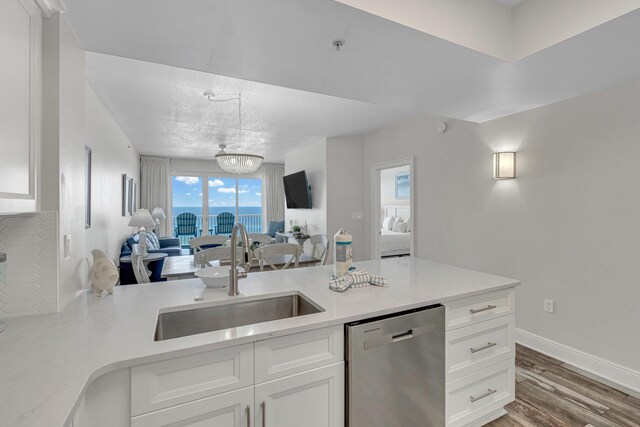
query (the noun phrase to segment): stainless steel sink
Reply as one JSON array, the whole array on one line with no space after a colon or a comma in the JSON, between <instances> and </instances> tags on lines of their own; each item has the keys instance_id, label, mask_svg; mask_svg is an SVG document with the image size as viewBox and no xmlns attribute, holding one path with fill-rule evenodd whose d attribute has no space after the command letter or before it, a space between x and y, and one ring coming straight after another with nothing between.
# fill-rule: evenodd
<instances>
[{"instance_id":1,"label":"stainless steel sink","mask_svg":"<svg viewBox=\"0 0 640 427\"><path fill-rule=\"evenodd\" d=\"M323 312L322 308L301 294L296 293L292 294L276 296L246 301L236 301L228 303L177 311L161 312L158 316L154 340L159 341L236 327L250 325L269 321Z\"/></svg>"}]
</instances>

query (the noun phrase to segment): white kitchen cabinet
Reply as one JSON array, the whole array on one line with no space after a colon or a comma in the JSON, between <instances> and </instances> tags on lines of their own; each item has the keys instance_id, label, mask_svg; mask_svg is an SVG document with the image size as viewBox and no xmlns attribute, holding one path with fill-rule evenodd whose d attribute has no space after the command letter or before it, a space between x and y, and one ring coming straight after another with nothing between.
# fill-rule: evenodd
<instances>
[{"instance_id":1,"label":"white kitchen cabinet","mask_svg":"<svg viewBox=\"0 0 640 427\"><path fill-rule=\"evenodd\" d=\"M136 366L131 368L131 415L134 416L234 390L254 385L254 347L252 343L237 346Z\"/></svg>"},{"instance_id":2,"label":"white kitchen cabinet","mask_svg":"<svg viewBox=\"0 0 640 427\"><path fill-rule=\"evenodd\" d=\"M263 414L268 426L342 427L344 423L344 374L342 325L339 325L260 341L131 367L130 389L131 393L131 427L170 426L261 426Z\"/></svg>"},{"instance_id":3,"label":"white kitchen cabinet","mask_svg":"<svg viewBox=\"0 0 640 427\"><path fill-rule=\"evenodd\" d=\"M511 288L452 301L445 303L445 311L447 328L446 337L446 413L447 427L478 427L484 425L506 413L503 407L515 399L515 313L516 307L515 290Z\"/></svg>"},{"instance_id":4,"label":"white kitchen cabinet","mask_svg":"<svg viewBox=\"0 0 640 427\"><path fill-rule=\"evenodd\" d=\"M42 47L42 20L41 11L33 0L0 0L0 52L2 52L2 67L0 67L0 153L0 214L35 212L39 209L37 197L37 183L38 153L40 145L42 94L41 85L42 73L41 69Z\"/></svg>"},{"instance_id":5,"label":"white kitchen cabinet","mask_svg":"<svg viewBox=\"0 0 640 427\"><path fill-rule=\"evenodd\" d=\"M162 427L166 426L177 427L203 427L207 426L226 427L238 427L253 426L254 412L253 408L254 394L254 386L241 389L156 411L132 418L130 427Z\"/></svg>"},{"instance_id":6,"label":"white kitchen cabinet","mask_svg":"<svg viewBox=\"0 0 640 427\"><path fill-rule=\"evenodd\" d=\"M256 385L255 390L256 418L256 427L340 427L344 425L344 362L335 364Z\"/></svg>"},{"instance_id":7,"label":"white kitchen cabinet","mask_svg":"<svg viewBox=\"0 0 640 427\"><path fill-rule=\"evenodd\" d=\"M260 341L255 344L255 380L257 384L339 362L344 359L344 338L343 325L336 326Z\"/></svg>"}]
</instances>

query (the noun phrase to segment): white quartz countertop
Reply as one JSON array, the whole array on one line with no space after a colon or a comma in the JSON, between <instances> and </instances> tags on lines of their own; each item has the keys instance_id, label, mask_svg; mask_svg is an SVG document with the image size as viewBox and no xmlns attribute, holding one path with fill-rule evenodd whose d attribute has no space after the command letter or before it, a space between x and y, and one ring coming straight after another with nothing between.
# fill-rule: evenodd
<instances>
[{"instance_id":1,"label":"white quartz countertop","mask_svg":"<svg viewBox=\"0 0 640 427\"><path fill-rule=\"evenodd\" d=\"M292 269L287 271L250 273L249 277L240 281L240 297L228 297L225 289L208 289L197 279L116 287L113 294L99 298L91 291L85 292L60 313L6 319L6 331L0 334L0 426L63 426L70 416L89 383L106 372L143 363L349 322L520 285L516 280L413 258L405 257L356 263L358 267L388 277L389 287L362 287L339 293L328 290L328 279L332 272L332 266ZM181 306L199 306L287 292L300 292L323 308L325 312L157 342L153 339L158 310ZM204 301L193 302L197 295L204 296Z\"/></svg>"}]
</instances>

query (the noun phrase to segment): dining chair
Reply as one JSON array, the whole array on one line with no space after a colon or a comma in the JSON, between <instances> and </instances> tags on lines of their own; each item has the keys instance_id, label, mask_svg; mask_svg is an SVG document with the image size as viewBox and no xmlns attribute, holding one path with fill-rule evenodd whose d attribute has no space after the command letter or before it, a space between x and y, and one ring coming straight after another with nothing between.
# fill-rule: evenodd
<instances>
[{"instance_id":1,"label":"dining chair","mask_svg":"<svg viewBox=\"0 0 640 427\"><path fill-rule=\"evenodd\" d=\"M194 254L194 261L196 265L200 265L202 268L206 267L206 264L212 261L229 261L231 258L231 247L227 246L221 246L200 251ZM243 260L244 252L242 247L236 247L236 258L241 261Z\"/></svg>"},{"instance_id":2,"label":"dining chair","mask_svg":"<svg viewBox=\"0 0 640 427\"><path fill-rule=\"evenodd\" d=\"M309 241L312 247L311 256L315 258L320 259L320 263L317 265L325 265L328 251L329 243L328 237L323 234L318 234L310 237Z\"/></svg>"},{"instance_id":3,"label":"dining chair","mask_svg":"<svg viewBox=\"0 0 640 427\"><path fill-rule=\"evenodd\" d=\"M145 266L143 261L143 257L140 254L140 249L139 244L135 244L132 246L131 259L131 263L135 278L138 284L151 283L150 275Z\"/></svg>"},{"instance_id":4,"label":"dining chair","mask_svg":"<svg viewBox=\"0 0 640 427\"><path fill-rule=\"evenodd\" d=\"M270 236L268 234L250 233L252 234L248 234L249 239L251 239L253 243L258 243L258 247L262 247L266 245L268 245L272 243L274 239Z\"/></svg>"},{"instance_id":5,"label":"dining chair","mask_svg":"<svg viewBox=\"0 0 640 427\"><path fill-rule=\"evenodd\" d=\"M296 243L279 243L264 246L256 249L254 251L255 256L258 260L261 272L264 270L265 263L269 265L274 270L279 270L274 264L275 258L281 257L292 256L289 260L284 263L281 269L283 270L289 267L293 261L295 269L299 264L299 259L302 252L302 247Z\"/></svg>"},{"instance_id":6,"label":"dining chair","mask_svg":"<svg viewBox=\"0 0 640 427\"><path fill-rule=\"evenodd\" d=\"M191 249L194 254L201 251L225 245L228 238L226 236L214 235L199 236L201 237L192 238L189 242Z\"/></svg>"},{"instance_id":7,"label":"dining chair","mask_svg":"<svg viewBox=\"0 0 640 427\"><path fill-rule=\"evenodd\" d=\"M216 218L217 225L216 226L216 230L215 235L229 235L232 231L235 221L235 217L232 213L228 212L223 212L218 214Z\"/></svg>"}]
</instances>

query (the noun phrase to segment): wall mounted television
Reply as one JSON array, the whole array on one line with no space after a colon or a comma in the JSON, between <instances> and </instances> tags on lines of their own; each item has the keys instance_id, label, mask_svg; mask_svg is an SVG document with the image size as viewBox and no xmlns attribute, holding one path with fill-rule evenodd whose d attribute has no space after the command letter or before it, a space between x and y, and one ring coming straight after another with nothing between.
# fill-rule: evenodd
<instances>
[{"instance_id":1,"label":"wall mounted television","mask_svg":"<svg viewBox=\"0 0 640 427\"><path fill-rule=\"evenodd\" d=\"M308 183L305 171L304 170L293 174L287 175L283 177L286 202L287 209L312 209L311 189Z\"/></svg>"}]
</instances>

